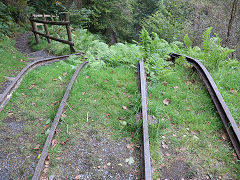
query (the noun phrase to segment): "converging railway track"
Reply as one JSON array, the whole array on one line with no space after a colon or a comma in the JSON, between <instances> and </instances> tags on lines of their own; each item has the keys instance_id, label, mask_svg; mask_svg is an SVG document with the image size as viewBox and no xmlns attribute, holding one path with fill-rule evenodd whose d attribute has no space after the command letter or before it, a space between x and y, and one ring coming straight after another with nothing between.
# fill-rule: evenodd
<instances>
[{"instance_id":1,"label":"converging railway track","mask_svg":"<svg viewBox=\"0 0 240 180\"><path fill-rule=\"evenodd\" d=\"M236 123L233 118L224 101L217 87L212 78L207 70L199 61L194 59L190 57L186 57L186 60L193 65L198 72L202 78L207 88L212 99L221 118L228 134L239 159L240 157L240 133ZM147 87L145 70L143 61L139 61L138 72L139 85L139 89L141 96L142 104L141 102L142 107L141 111L142 117L142 133L143 137L142 139L144 170L144 179L148 180L152 179L151 157L149 147L148 121L148 117L147 113L148 109L147 96ZM41 174L44 164L44 162L48 154L49 145L50 146L54 136L57 126L65 107L69 94L74 83L78 75L82 69L89 61L85 61L79 66L72 77L59 106L58 110L51 127L49 132L39 160L35 169L34 174L32 178L34 180L38 180ZM7 103L10 99L14 90L16 90L20 84L24 76L31 70L39 66L50 63L63 60L64 60L71 55L69 55L51 58L43 59L32 63L28 65L17 75L15 79L9 87L3 93L0 98L0 111L2 111ZM174 60L182 55L174 53L170 54L173 60ZM84 55L82 54L74 54L77 55Z\"/></svg>"}]
</instances>

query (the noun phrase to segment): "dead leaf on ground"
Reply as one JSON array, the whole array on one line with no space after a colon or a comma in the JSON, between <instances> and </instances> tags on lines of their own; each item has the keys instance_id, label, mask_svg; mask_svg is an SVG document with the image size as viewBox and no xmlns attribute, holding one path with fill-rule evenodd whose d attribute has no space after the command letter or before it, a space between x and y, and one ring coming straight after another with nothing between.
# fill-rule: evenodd
<instances>
[{"instance_id":1,"label":"dead leaf on ground","mask_svg":"<svg viewBox=\"0 0 240 180\"><path fill-rule=\"evenodd\" d=\"M60 102L58 101L53 102L54 106L55 105Z\"/></svg>"},{"instance_id":2,"label":"dead leaf on ground","mask_svg":"<svg viewBox=\"0 0 240 180\"><path fill-rule=\"evenodd\" d=\"M165 105L169 105L170 101L170 99L164 99L163 102Z\"/></svg>"},{"instance_id":3,"label":"dead leaf on ground","mask_svg":"<svg viewBox=\"0 0 240 180\"><path fill-rule=\"evenodd\" d=\"M237 158L237 154L236 153L232 153L234 161L235 160L239 159Z\"/></svg>"},{"instance_id":4,"label":"dead leaf on ground","mask_svg":"<svg viewBox=\"0 0 240 180\"><path fill-rule=\"evenodd\" d=\"M187 148L184 147L180 148L180 151L185 151L186 149Z\"/></svg>"},{"instance_id":5,"label":"dead leaf on ground","mask_svg":"<svg viewBox=\"0 0 240 180\"><path fill-rule=\"evenodd\" d=\"M126 147L131 150L133 151L134 149L134 144L127 144Z\"/></svg>"},{"instance_id":6,"label":"dead leaf on ground","mask_svg":"<svg viewBox=\"0 0 240 180\"><path fill-rule=\"evenodd\" d=\"M124 110L127 110L127 106L122 106L123 111Z\"/></svg>"},{"instance_id":7,"label":"dead leaf on ground","mask_svg":"<svg viewBox=\"0 0 240 180\"><path fill-rule=\"evenodd\" d=\"M167 81L163 81L162 83L165 87L166 85L167 87L168 83Z\"/></svg>"},{"instance_id":8,"label":"dead leaf on ground","mask_svg":"<svg viewBox=\"0 0 240 180\"><path fill-rule=\"evenodd\" d=\"M66 114L62 114L61 117L66 118L68 116Z\"/></svg>"},{"instance_id":9,"label":"dead leaf on ground","mask_svg":"<svg viewBox=\"0 0 240 180\"><path fill-rule=\"evenodd\" d=\"M58 141L59 140L54 139L53 138L52 143L53 148L57 145Z\"/></svg>"},{"instance_id":10,"label":"dead leaf on ground","mask_svg":"<svg viewBox=\"0 0 240 180\"><path fill-rule=\"evenodd\" d=\"M85 95L86 93L87 92L82 92L82 95Z\"/></svg>"},{"instance_id":11,"label":"dead leaf on ground","mask_svg":"<svg viewBox=\"0 0 240 180\"><path fill-rule=\"evenodd\" d=\"M227 135L225 133L222 135L222 139L225 140L227 139Z\"/></svg>"},{"instance_id":12,"label":"dead leaf on ground","mask_svg":"<svg viewBox=\"0 0 240 180\"><path fill-rule=\"evenodd\" d=\"M105 114L107 118L108 116L109 118L110 114Z\"/></svg>"},{"instance_id":13,"label":"dead leaf on ground","mask_svg":"<svg viewBox=\"0 0 240 180\"><path fill-rule=\"evenodd\" d=\"M166 153L166 156L169 157L171 155L168 153Z\"/></svg>"},{"instance_id":14,"label":"dead leaf on ground","mask_svg":"<svg viewBox=\"0 0 240 180\"><path fill-rule=\"evenodd\" d=\"M238 92L232 88L230 90L230 93L234 94L234 93Z\"/></svg>"},{"instance_id":15,"label":"dead leaf on ground","mask_svg":"<svg viewBox=\"0 0 240 180\"><path fill-rule=\"evenodd\" d=\"M45 162L45 167L49 167L50 161L49 160L45 160L44 164Z\"/></svg>"},{"instance_id":16,"label":"dead leaf on ground","mask_svg":"<svg viewBox=\"0 0 240 180\"><path fill-rule=\"evenodd\" d=\"M190 111L191 110L189 105L186 110L186 111Z\"/></svg>"},{"instance_id":17,"label":"dead leaf on ground","mask_svg":"<svg viewBox=\"0 0 240 180\"><path fill-rule=\"evenodd\" d=\"M193 83L191 81L187 80L186 83L186 85L191 85Z\"/></svg>"},{"instance_id":18,"label":"dead leaf on ground","mask_svg":"<svg viewBox=\"0 0 240 180\"><path fill-rule=\"evenodd\" d=\"M64 145L68 142L68 139L67 139L59 144Z\"/></svg>"},{"instance_id":19,"label":"dead leaf on ground","mask_svg":"<svg viewBox=\"0 0 240 180\"><path fill-rule=\"evenodd\" d=\"M40 148L40 144L38 144L32 149L37 150L41 149Z\"/></svg>"},{"instance_id":20,"label":"dead leaf on ground","mask_svg":"<svg viewBox=\"0 0 240 180\"><path fill-rule=\"evenodd\" d=\"M56 157L56 160L60 160L62 158L60 157Z\"/></svg>"},{"instance_id":21,"label":"dead leaf on ground","mask_svg":"<svg viewBox=\"0 0 240 180\"><path fill-rule=\"evenodd\" d=\"M32 84L28 89L30 90L34 87L35 87L36 84Z\"/></svg>"},{"instance_id":22,"label":"dead leaf on ground","mask_svg":"<svg viewBox=\"0 0 240 180\"><path fill-rule=\"evenodd\" d=\"M63 76L66 77L67 75L66 71L64 74L63 72Z\"/></svg>"},{"instance_id":23,"label":"dead leaf on ground","mask_svg":"<svg viewBox=\"0 0 240 180\"><path fill-rule=\"evenodd\" d=\"M77 175L74 179L76 180L80 180L81 176L82 175Z\"/></svg>"},{"instance_id":24,"label":"dead leaf on ground","mask_svg":"<svg viewBox=\"0 0 240 180\"><path fill-rule=\"evenodd\" d=\"M162 148L166 149L170 148L167 146L167 143L166 145L164 141L161 142Z\"/></svg>"},{"instance_id":25,"label":"dead leaf on ground","mask_svg":"<svg viewBox=\"0 0 240 180\"><path fill-rule=\"evenodd\" d=\"M22 94L23 99L24 98L28 95L25 95L23 92Z\"/></svg>"},{"instance_id":26,"label":"dead leaf on ground","mask_svg":"<svg viewBox=\"0 0 240 180\"><path fill-rule=\"evenodd\" d=\"M48 124L44 126L43 129L45 130L50 126Z\"/></svg>"},{"instance_id":27,"label":"dead leaf on ground","mask_svg":"<svg viewBox=\"0 0 240 180\"><path fill-rule=\"evenodd\" d=\"M103 81L108 82L110 81L106 79Z\"/></svg>"}]
</instances>

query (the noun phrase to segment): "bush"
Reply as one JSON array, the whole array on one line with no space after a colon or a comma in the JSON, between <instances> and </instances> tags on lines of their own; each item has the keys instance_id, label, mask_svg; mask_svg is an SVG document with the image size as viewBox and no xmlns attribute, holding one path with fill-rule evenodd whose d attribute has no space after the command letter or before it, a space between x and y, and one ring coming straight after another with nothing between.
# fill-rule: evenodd
<instances>
[{"instance_id":1,"label":"bush","mask_svg":"<svg viewBox=\"0 0 240 180\"><path fill-rule=\"evenodd\" d=\"M184 40L184 42L187 47L188 48L184 50L185 54L198 59L204 62L204 65L206 65L210 71L211 70L218 68L221 62L228 60L229 55L234 51L233 49L225 48L221 46L221 39L217 36L219 35L215 34L212 37L211 35L212 27L209 27L203 34L202 50L198 47L196 46L192 48L192 43L188 35L185 35Z\"/></svg>"}]
</instances>

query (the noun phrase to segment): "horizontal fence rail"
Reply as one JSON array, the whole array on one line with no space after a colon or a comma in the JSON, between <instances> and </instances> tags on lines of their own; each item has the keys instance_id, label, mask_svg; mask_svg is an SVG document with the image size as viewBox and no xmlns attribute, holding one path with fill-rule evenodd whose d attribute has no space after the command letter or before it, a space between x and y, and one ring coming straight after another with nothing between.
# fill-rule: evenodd
<instances>
[{"instance_id":1,"label":"horizontal fence rail","mask_svg":"<svg viewBox=\"0 0 240 180\"><path fill-rule=\"evenodd\" d=\"M67 44L71 47L70 48L71 53L75 53L74 45L71 32L70 26L69 13L65 13L65 21L48 21L47 22L46 17L55 17L57 16L45 15L46 14L40 15L33 15L32 13L29 19L31 23L32 27L32 32L33 32L35 37L36 43L39 43L40 41L39 35L44 37L47 38L49 44L50 43L52 42L49 40L54 40L62 43ZM61 25L66 26L67 33L68 37L68 40L64 40L59 38L57 38L50 36L48 28L48 25ZM37 26L42 24L44 26L45 34L38 31L38 27ZM43 20L35 19L36 18L34 17L43 18Z\"/></svg>"}]
</instances>

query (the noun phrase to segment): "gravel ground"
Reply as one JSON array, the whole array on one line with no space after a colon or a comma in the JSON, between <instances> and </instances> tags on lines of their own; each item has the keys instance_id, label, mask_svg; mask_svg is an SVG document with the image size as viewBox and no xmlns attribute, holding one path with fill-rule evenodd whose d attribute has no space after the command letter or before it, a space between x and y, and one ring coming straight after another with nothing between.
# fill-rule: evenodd
<instances>
[{"instance_id":1,"label":"gravel ground","mask_svg":"<svg viewBox=\"0 0 240 180\"><path fill-rule=\"evenodd\" d=\"M133 144L130 144L129 140L125 139L119 140L114 140L107 134L100 132L96 129L90 129L92 130L82 132L78 134L76 138L71 140L65 147L63 152L55 157L55 159L50 160L51 176L56 178L60 180L67 179L105 179L118 179L127 180L140 179L141 175L141 164L140 149Z\"/></svg>"}]
</instances>

